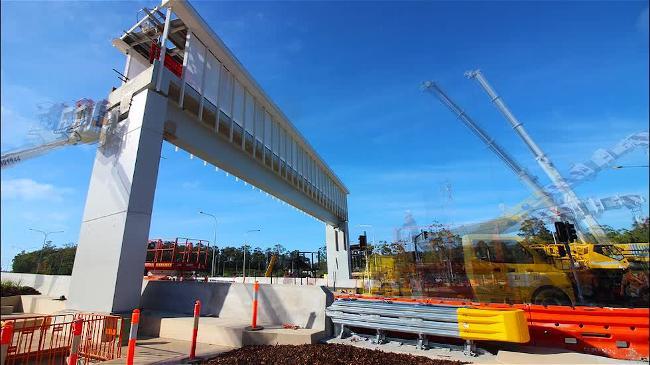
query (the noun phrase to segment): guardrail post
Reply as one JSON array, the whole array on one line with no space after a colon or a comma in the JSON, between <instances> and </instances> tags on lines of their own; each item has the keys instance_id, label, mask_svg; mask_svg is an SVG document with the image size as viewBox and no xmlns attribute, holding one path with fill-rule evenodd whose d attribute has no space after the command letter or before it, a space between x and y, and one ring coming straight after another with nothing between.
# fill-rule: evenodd
<instances>
[{"instance_id":1,"label":"guardrail post","mask_svg":"<svg viewBox=\"0 0 650 365\"><path fill-rule=\"evenodd\" d=\"M0 365L4 365L7 358L8 350L12 340L13 336L14 328L14 324L12 321L8 321L2 326L0 340Z\"/></svg>"},{"instance_id":2,"label":"guardrail post","mask_svg":"<svg viewBox=\"0 0 650 365\"><path fill-rule=\"evenodd\" d=\"M73 323L72 329L73 337L71 345L70 354L68 358L68 365L76 365L78 361L79 345L80 345L83 325L83 319L78 317Z\"/></svg>"},{"instance_id":3,"label":"guardrail post","mask_svg":"<svg viewBox=\"0 0 650 365\"><path fill-rule=\"evenodd\" d=\"M463 353L467 356L476 356L476 346L473 340L466 340Z\"/></svg>"},{"instance_id":4,"label":"guardrail post","mask_svg":"<svg viewBox=\"0 0 650 365\"><path fill-rule=\"evenodd\" d=\"M335 333L339 333L337 334L337 338L342 339L344 338L346 333L346 329L344 324L340 324L334 323Z\"/></svg>"},{"instance_id":5,"label":"guardrail post","mask_svg":"<svg viewBox=\"0 0 650 365\"><path fill-rule=\"evenodd\" d=\"M196 346L198 331L199 320L200 316L201 304L200 300L196 300L195 302L194 309L194 321L192 337L191 343L191 347L190 351L189 360L194 360L195 358Z\"/></svg>"},{"instance_id":6,"label":"guardrail post","mask_svg":"<svg viewBox=\"0 0 650 365\"><path fill-rule=\"evenodd\" d=\"M417 346L415 347L418 349L423 350L427 349L428 345L428 339L425 334L419 333L421 334L418 334Z\"/></svg>"},{"instance_id":7,"label":"guardrail post","mask_svg":"<svg viewBox=\"0 0 650 365\"><path fill-rule=\"evenodd\" d=\"M378 344L383 344L385 341L385 334L383 330L379 329L376 330L376 334L375 343Z\"/></svg>"},{"instance_id":8,"label":"guardrail post","mask_svg":"<svg viewBox=\"0 0 650 365\"><path fill-rule=\"evenodd\" d=\"M127 365L133 365L138 328L139 321L140 315L140 309L136 309L132 312L131 323L128 345L127 354Z\"/></svg>"},{"instance_id":9,"label":"guardrail post","mask_svg":"<svg viewBox=\"0 0 650 365\"><path fill-rule=\"evenodd\" d=\"M257 281L253 284L254 294L252 306L252 317L251 326L246 328L248 329L247 330L255 331L263 329L263 327L257 325L258 303L259 282Z\"/></svg>"}]
</instances>

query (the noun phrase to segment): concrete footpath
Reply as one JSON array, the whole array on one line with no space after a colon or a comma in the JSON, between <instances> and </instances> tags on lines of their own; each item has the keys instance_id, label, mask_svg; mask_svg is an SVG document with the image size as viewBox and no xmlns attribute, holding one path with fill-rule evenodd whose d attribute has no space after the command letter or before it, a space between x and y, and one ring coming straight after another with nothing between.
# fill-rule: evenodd
<instances>
[{"instance_id":1,"label":"concrete footpath","mask_svg":"<svg viewBox=\"0 0 650 365\"><path fill-rule=\"evenodd\" d=\"M172 339L160 338L149 338L147 339L139 339L136 343L136 348L134 364L155 364L159 365L168 364L176 364L183 363L188 357L190 349L190 342ZM196 354L197 358L202 358L211 357L220 353L226 352L235 349L232 347L221 346L201 343L197 343ZM126 360L127 346L122 347L122 358L101 363L103 364L126 364Z\"/></svg>"}]
</instances>

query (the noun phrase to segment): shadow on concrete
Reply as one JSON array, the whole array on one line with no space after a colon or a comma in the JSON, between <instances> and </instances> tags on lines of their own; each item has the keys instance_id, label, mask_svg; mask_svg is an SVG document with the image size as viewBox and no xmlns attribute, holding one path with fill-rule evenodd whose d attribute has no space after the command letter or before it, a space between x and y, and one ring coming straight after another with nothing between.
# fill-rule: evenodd
<instances>
[{"instance_id":1,"label":"shadow on concrete","mask_svg":"<svg viewBox=\"0 0 650 365\"><path fill-rule=\"evenodd\" d=\"M145 310L168 313L192 315L195 301L200 300L202 305L201 308L201 316L206 316L219 317L222 311L225 300L231 287L231 283L201 282L180 282L158 281L151 281L146 284L141 298L140 307Z\"/></svg>"}]
</instances>

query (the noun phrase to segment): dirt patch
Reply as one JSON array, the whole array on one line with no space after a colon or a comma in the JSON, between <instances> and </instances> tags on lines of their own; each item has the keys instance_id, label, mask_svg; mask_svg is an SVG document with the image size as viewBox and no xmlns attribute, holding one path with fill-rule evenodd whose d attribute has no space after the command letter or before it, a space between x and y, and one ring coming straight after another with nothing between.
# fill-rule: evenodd
<instances>
[{"instance_id":1,"label":"dirt patch","mask_svg":"<svg viewBox=\"0 0 650 365\"><path fill-rule=\"evenodd\" d=\"M378 350L365 349L347 345L335 344L317 344L313 345L287 345L265 346L250 346L224 353L204 363L214 365L339 365L358 364L371 365L458 365L465 364L464 362L436 359L418 356L385 352Z\"/></svg>"}]
</instances>

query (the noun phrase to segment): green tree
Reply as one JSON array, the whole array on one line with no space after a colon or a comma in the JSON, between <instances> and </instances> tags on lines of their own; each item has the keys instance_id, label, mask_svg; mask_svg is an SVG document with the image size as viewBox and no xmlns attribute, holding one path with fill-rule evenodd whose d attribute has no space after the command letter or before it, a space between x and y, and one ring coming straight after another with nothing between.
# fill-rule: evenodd
<instances>
[{"instance_id":1,"label":"green tree","mask_svg":"<svg viewBox=\"0 0 650 365\"><path fill-rule=\"evenodd\" d=\"M649 218L647 217L638 222L634 221L630 229L623 228L618 230L606 225L602 227L605 232L608 239L614 243L646 243L650 241L649 238L650 231L649 226Z\"/></svg>"},{"instance_id":2,"label":"green tree","mask_svg":"<svg viewBox=\"0 0 650 365\"><path fill-rule=\"evenodd\" d=\"M641 243L646 242L646 243L650 241L650 221L648 217L647 217L640 222L634 222L631 230L627 232L626 237L626 243Z\"/></svg>"},{"instance_id":3,"label":"green tree","mask_svg":"<svg viewBox=\"0 0 650 365\"><path fill-rule=\"evenodd\" d=\"M523 237L524 241L528 243L550 243L554 242L552 233L548 229L542 219L535 217L531 217L526 219L521 223L520 228L519 236Z\"/></svg>"},{"instance_id":4,"label":"green tree","mask_svg":"<svg viewBox=\"0 0 650 365\"><path fill-rule=\"evenodd\" d=\"M50 244L47 244L41 249L29 252L22 251L13 258L12 265L12 271L20 273L34 273L50 275L71 275L76 251L76 246L73 244L69 244L63 247L58 248Z\"/></svg>"}]
</instances>

